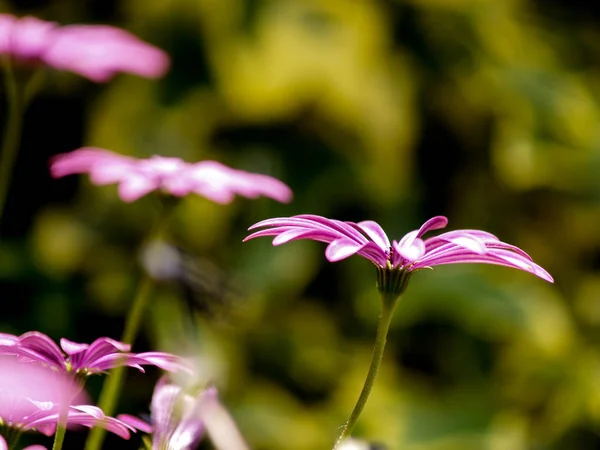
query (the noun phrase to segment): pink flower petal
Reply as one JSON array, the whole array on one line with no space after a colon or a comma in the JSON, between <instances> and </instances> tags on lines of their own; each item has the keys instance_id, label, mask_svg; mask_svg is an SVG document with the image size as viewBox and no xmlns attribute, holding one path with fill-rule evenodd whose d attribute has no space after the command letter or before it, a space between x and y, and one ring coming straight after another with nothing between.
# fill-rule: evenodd
<instances>
[{"instance_id":1,"label":"pink flower petal","mask_svg":"<svg viewBox=\"0 0 600 450\"><path fill-rule=\"evenodd\" d=\"M140 40L124 30L109 26L101 25L73 25L60 28L52 44L41 58L45 63L56 68L75 72L96 82L107 82L118 72L125 72L142 76L148 78L157 78L165 74L169 66L169 58L163 51Z\"/></svg>"},{"instance_id":2,"label":"pink flower petal","mask_svg":"<svg viewBox=\"0 0 600 450\"><path fill-rule=\"evenodd\" d=\"M116 418L122 422L145 433L149 434L153 432L152 426L143 420L137 417L131 415L125 414L119 414Z\"/></svg>"},{"instance_id":3,"label":"pink flower petal","mask_svg":"<svg viewBox=\"0 0 600 450\"><path fill-rule=\"evenodd\" d=\"M391 246L390 242L388 237L380 225L373 221L364 221L357 224L378 246L384 250L388 250Z\"/></svg>"},{"instance_id":4,"label":"pink flower petal","mask_svg":"<svg viewBox=\"0 0 600 450\"><path fill-rule=\"evenodd\" d=\"M341 238L334 241L330 243L327 247L325 254L326 258L331 262L339 261L357 253L363 246L350 239Z\"/></svg>"}]
</instances>

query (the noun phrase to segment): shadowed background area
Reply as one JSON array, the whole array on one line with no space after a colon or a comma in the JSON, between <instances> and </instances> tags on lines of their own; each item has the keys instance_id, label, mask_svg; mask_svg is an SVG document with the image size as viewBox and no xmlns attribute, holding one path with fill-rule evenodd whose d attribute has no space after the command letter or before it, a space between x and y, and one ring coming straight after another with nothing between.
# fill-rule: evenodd
<instances>
[{"instance_id":1,"label":"shadowed background area","mask_svg":"<svg viewBox=\"0 0 600 450\"><path fill-rule=\"evenodd\" d=\"M480 228L524 249L556 278L553 286L518 270L476 265L446 266L415 274L397 309L380 375L354 435L404 450L586 450L600 447L600 227L600 10L593 2L514 0L23 0L0 3L2 10L67 23L107 23L124 28L169 52L173 64L167 76L157 82L123 74L107 85L96 85L73 74L52 72L27 111L23 141L0 232L0 331L17 334L36 329L54 337L89 343L100 335L118 338L144 263L165 275L153 297L143 333L133 350L157 349L200 356L203 376L213 381L254 450L309 450L330 448L359 393L368 366L379 310L374 268L360 257L328 264L321 243L297 242L274 248L266 238L242 244L248 226L264 218L309 213L350 221L375 220L396 240L435 214L449 216L449 229ZM88 144L135 156L176 156L192 162L211 158L241 169L273 175L289 184L296 196L291 204L239 198L226 207L192 195L180 203L164 243L139 252L140 245L158 211L150 195L128 205L118 199L115 186L98 187L77 176L52 181L47 170L48 157ZM146 413L158 371L142 375L131 369L119 410L132 414ZM68 435L64 448L81 448L85 432ZM104 448L138 448L111 437ZM102 378L89 380L90 395L97 396Z\"/></svg>"}]
</instances>

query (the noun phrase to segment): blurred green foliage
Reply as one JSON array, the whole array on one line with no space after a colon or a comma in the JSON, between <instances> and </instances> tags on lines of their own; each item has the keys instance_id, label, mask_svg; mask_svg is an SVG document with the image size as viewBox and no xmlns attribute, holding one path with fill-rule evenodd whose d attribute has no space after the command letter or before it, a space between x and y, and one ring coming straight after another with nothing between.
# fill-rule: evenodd
<instances>
[{"instance_id":1,"label":"blurred green foliage","mask_svg":"<svg viewBox=\"0 0 600 450\"><path fill-rule=\"evenodd\" d=\"M39 148L50 154L88 144L142 157L159 154L190 160L215 159L241 169L271 174L289 183L296 195L292 205L242 199L224 207L200 198L186 198L179 206L167 240L180 251L184 269L179 278L159 284L139 348L150 347L200 356L202 375L214 381L254 450L310 450L330 447L357 398L368 364L379 308L373 267L359 257L335 264L326 263L320 243L304 242L273 248L267 239L241 244L249 225L268 217L310 212L344 220L376 220L396 239L437 213L449 216L451 228L481 228L526 250L556 277L555 286L514 270L483 266L449 266L415 275L397 311L381 373L354 434L401 450L451 450L592 449L600 446L600 227L600 20L593 2L499 0L116 0L109 2L54 1L19 2L17 11L63 22L106 22L123 27L168 51L172 58L171 73L157 82L124 75L104 86L95 86L73 75L53 73L31 110L18 171L22 181L11 192L10 238L0 241L0 273L4 306L1 331L20 333L32 329L87 342L103 334L119 338L124 316L140 275L138 247L156 213L152 197L124 205L113 187L93 187L86 179L49 181L34 153ZM131 413L145 412L155 378L132 374L121 410ZM34 183L43 181L49 190L35 192Z\"/></svg>"}]
</instances>

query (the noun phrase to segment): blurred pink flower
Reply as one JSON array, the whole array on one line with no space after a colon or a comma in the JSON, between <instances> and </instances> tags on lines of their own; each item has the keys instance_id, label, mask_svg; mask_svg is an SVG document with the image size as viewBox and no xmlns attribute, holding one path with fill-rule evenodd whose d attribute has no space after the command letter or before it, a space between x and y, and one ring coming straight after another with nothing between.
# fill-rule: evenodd
<instances>
[{"instance_id":1,"label":"blurred pink flower","mask_svg":"<svg viewBox=\"0 0 600 450\"><path fill-rule=\"evenodd\" d=\"M378 269L378 284L381 289L391 289L396 295L402 293L410 276L414 271L447 264L480 263L510 267L531 273L549 282L553 282L553 278L545 269L533 262L530 256L518 247L500 241L496 236L482 230L455 230L422 240L424 233L446 227L448 220L443 216L437 216L428 220L417 230L409 232L400 241L390 240L380 225L372 221L365 221L357 223L336 220L314 215L300 215L291 217L267 219L252 226L248 229L265 228L249 235L244 241L263 236L274 236L273 245L280 245L294 240L307 239L328 243L325 253L327 259L332 262L341 260L357 254L371 261Z\"/></svg>"},{"instance_id":2,"label":"blurred pink flower","mask_svg":"<svg viewBox=\"0 0 600 450\"><path fill-rule=\"evenodd\" d=\"M67 415L67 427L81 425L90 427L95 426L100 426L126 439L130 437L129 431L136 431L132 427L114 418L104 416L101 410L94 406L79 403L87 401L87 397L81 390L80 386L64 374L38 365L20 362L13 356L0 356L0 424L21 431L35 430L51 437L55 431L61 405L69 405Z\"/></svg>"},{"instance_id":3,"label":"blurred pink flower","mask_svg":"<svg viewBox=\"0 0 600 450\"><path fill-rule=\"evenodd\" d=\"M119 366L127 366L134 367L144 372L142 365L153 365L167 371L190 370L184 359L178 356L167 353L159 352L130 353L130 345L105 337L97 339L90 344L76 343L63 338L60 342L60 348L48 335L35 331L30 331L18 337L10 334L0 333L0 354L17 356L22 362L35 362L63 372L71 372L79 375L86 376L106 371Z\"/></svg>"},{"instance_id":4,"label":"blurred pink flower","mask_svg":"<svg viewBox=\"0 0 600 450\"><path fill-rule=\"evenodd\" d=\"M217 397L216 389L211 388L201 391L197 398L184 392L180 386L170 383L163 377L156 385L151 404L151 420L150 424L134 416L125 414L119 415L118 419L146 433L152 433L152 450L167 448L186 450L196 448L204 434L205 428L197 410L208 399Z\"/></svg>"},{"instance_id":5,"label":"blurred pink flower","mask_svg":"<svg viewBox=\"0 0 600 450\"><path fill-rule=\"evenodd\" d=\"M203 161L196 163L188 163L178 158L156 156L146 159L138 159L121 155L98 148L86 147L67 153L55 156L51 161L50 169L52 176L56 178L76 173L89 173L92 183L99 185L118 183L120 198L129 203L155 190L164 190L172 195L180 197L193 193L203 196L217 203L224 204L232 202L236 194L251 198L256 198L262 195L283 202L290 202L293 194L289 187L280 181L270 176L233 169L215 161Z\"/></svg>"},{"instance_id":6,"label":"blurred pink flower","mask_svg":"<svg viewBox=\"0 0 600 450\"><path fill-rule=\"evenodd\" d=\"M168 70L169 59L165 52L139 39L125 30L105 25L71 25L62 27L55 23L41 20L30 16L19 18L9 14L0 14L0 54L10 55L15 61L27 64L42 63L57 69L74 72L96 82L106 82L119 72L126 72L150 78L160 77Z\"/></svg>"},{"instance_id":7,"label":"blurred pink flower","mask_svg":"<svg viewBox=\"0 0 600 450\"><path fill-rule=\"evenodd\" d=\"M248 447L240 433L233 419L224 406L220 403L217 390L212 386L199 391L196 395L189 395L181 386L171 383L164 377L159 380L155 388L151 404L151 424L134 416L125 414L119 415L118 419L143 432L152 434L152 450L168 449L189 450L195 449L205 434L208 434L215 448L233 450L248 450Z\"/></svg>"}]
</instances>

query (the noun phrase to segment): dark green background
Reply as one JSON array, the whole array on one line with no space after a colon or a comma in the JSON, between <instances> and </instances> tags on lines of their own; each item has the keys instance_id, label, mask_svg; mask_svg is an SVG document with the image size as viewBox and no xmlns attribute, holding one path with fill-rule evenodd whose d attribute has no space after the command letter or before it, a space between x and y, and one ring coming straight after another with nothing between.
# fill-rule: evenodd
<instances>
[{"instance_id":1,"label":"dark green background","mask_svg":"<svg viewBox=\"0 0 600 450\"><path fill-rule=\"evenodd\" d=\"M185 268L176 279L160 283L136 350L157 349L194 354L202 358L201 376L213 380L254 450L309 450L329 448L352 408L367 370L379 307L373 266L357 257L332 265L324 259L322 243L296 242L275 249L266 238L242 244L248 225L269 217L311 213L344 220L376 220L396 240L435 214L448 215L451 229L480 228L524 249L556 278L555 286L516 270L487 266L446 266L416 274L396 312L380 377L354 434L402 450L455 450L596 449L600 444L600 362L598 326L600 322L600 17L594 2L546 0L112 0L0 1L3 9L63 23L109 23L124 28L169 52L173 62L169 74L158 82L124 74L101 86L69 73L52 73L27 113L22 147L0 232L0 330L17 334L33 329L87 343L100 336L120 337L125 314L141 274L136 251L157 211L151 195L129 205L118 200L115 187L93 187L84 176L51 180L46 166L49 156L90 144L141 157L156 154L194 160L215 159L241 169L271 174L289 183L296 195L292 204L240 198L225 207L196 196L179 204L167 240L179 250ZM146 413L157 371L142 376L132 369L119 411ZM85 433L68 435L66 446L79 449ZM89 380L89 392L97 396L101 378ZM115 438L105 448L121 448Z\"/></svg>"}]
</instances>

